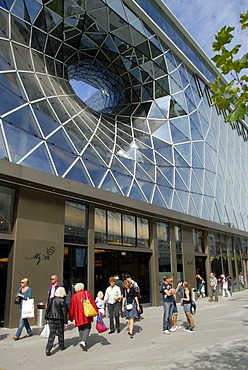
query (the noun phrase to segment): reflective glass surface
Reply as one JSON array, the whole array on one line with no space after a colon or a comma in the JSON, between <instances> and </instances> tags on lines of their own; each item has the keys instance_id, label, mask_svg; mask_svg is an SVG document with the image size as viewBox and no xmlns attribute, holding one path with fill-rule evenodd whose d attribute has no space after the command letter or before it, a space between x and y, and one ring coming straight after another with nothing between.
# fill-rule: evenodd
<instances>
[{"instance_id":1,"label":"reflective glass surface","mask_svg":"<svg viewBox=\"0 0 248 370\"><path fill-rule=\"evenodd\" d=\"M248 208L246 190L248 151L246 143L248 133L238 121L232 127L225 124L223 115L210 105L210 94L208 88L146 24L145 17L137 16L122 0L110 1L99 0L95 1L54 0L48 1L26 0L0 1L0 87L1 91L0 110L0 158L115 193L219 223L227 223L232 227L248 231L247 218ZM200 69L196 55L188 46L184 35L180 34L170 17L164 15L159 6L147 1L138 2L163 30ZM73 81L84 81L97 91L83 103L69 84ZM141 232L141 244L147 241Z\"/></svg>"}]
</instances>

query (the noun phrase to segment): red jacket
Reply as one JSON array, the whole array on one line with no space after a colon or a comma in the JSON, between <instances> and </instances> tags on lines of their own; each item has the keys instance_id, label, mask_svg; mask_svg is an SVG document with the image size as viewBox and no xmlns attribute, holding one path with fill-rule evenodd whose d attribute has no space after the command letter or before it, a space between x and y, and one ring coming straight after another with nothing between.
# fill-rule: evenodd
<instances>
[{"instance_id":1,"label":"red jacket","mask_svg":"<svg viewBox=\"0 0 248 370\"><path fill-rule=\"evenodd\" d=\"M80 290L73 295L70 303L69 316L69 320L71 321L75 320L75 326L77 327L88 323L93 321L93 317L86 317L84 313L83 305L83 301L87 298L85 292L87 292L87 296L90 301L98 313L98 309L94 300L91 295L89 291L81 290Z\"/></svg>"}]
</instances>

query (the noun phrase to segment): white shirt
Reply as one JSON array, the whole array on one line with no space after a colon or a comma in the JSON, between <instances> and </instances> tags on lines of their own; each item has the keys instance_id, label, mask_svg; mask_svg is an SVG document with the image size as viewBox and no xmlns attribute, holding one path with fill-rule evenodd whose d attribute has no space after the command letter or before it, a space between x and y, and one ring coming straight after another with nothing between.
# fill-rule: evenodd
<instances>
[{"instance_id":1,"label":"white shirt","mask_svg":"<svg viewBox=\"0 0 248 370\"><path fill-rule=\"evenodd\" d=\"M109 286L106 290L104 298L105 303L106 301L110 304L113 304L119 300L117 299L116 301L116 297L117 298L121 299L121 291L119 287L115 285L114 287Z\"/></svg>"}]
</instances>

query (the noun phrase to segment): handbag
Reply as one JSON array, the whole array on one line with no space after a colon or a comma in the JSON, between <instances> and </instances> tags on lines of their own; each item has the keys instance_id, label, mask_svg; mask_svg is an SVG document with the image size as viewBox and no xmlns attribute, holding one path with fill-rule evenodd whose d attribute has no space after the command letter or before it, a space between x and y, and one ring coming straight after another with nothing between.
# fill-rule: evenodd
<instances>
[{"instance_id":1,"label":"handbag","mask_svg":"<svg viewBox=\"0 0 248 370\"><path fill-rule=\"evenodd\" d=\"M101 315L98 314L97 316L96 327L96 331L97 329L98 333L102 333L106 331L107 331L107 327L104 322L101 316Z\"/></svg>"},{"instance_id":2,"label":"handbag","mask_svg":"<svg viewBox=\"0 0 248 370\"><path fill-rule=\"evenodd\" d=\"M21 297L20 296L16 296L14 300L14 303L18 305L20 305L21 301Z\"/></svg>"},{"instance_id":3,"label":"handbag","mask_svg":"<svg viewBox=\"0 0 248 370\"><path fill-rule=\"evenodd\" d=\"M34 299L26 299L28 300L23 300L22 305L22 316L21 314L22 319L29 318L33 318L34 316Z\"/></svg>"},{"instance_id":4,"label":"handbag","mask_svg":"<svg viewBox=\"0 0 248 370\"><path fill-rule=\"evenodd\" d=\"M88 317L92 317L97 316L98 313L90 301L88 297L87 291L85 291L85 294L86 298L83 302L83 307L85 316Z\"/></svg>"},{"instance_id":5,"label":"handbag","mask_svg":"<svg viewBox=\"0 0 248 370\"><path fill-rule=\"evenodd\" d=\"M133 306L133 304L127 304L126 307L127 310L132 310Z\"/></svg>"},{"instance_id":6,"label":"handbag","mask_svg":"<svg viewBox=\"0 0 248 370\"><path fill-rule=\"evenodd\" d=\"M143 314L143 307L140 303L139 307L139 311L138 312L140 315Z\"/></svg>"},{"instance_id":7,"label":"handbag","mask_svg":"<svg viewBox=\"0 0 248 370\"><path fill-rule=\"evenodd\" d=\"M50 329L48 324L45 324L45 325L41 333L40 332L40 337L44 338L48 338L50 333Z\"/></svg>"}]
</instances>

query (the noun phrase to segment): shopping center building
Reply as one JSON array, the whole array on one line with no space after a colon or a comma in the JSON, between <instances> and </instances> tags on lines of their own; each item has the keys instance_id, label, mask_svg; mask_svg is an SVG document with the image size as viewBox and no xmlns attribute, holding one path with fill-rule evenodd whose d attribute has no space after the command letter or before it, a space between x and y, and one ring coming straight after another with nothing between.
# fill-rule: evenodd
<instances>
[{"instance_id":1,"label":"shopping center building","mask_svg":"<svg viewBox=\"0 0 248 370\"><path fill-rule=\"evenodd\" d=\"M219 73L212 63L183 27L160 0L0 0L0 264L2 291L0 302L0 318L2 325L12 327L17 325L18 309L13 303L15 293L20 285L20 279L28 276L36 303L46 300L51 274L58 274L59 282L66 287L68 302L76 282L84 282L93 295L107 287L109 276L118 273L121 279L129 272L140 285L143 304L160 305L159 284L164 273L172 275L175 283L180 277L188 280L192 287L196 286L196 273L200 273L207 282L210 271L232 275L233 290L246 287L248 226L247 218L248 210L246 185L248 174L247 123L238 121L231 126L224 122L226 112L221 112L211 104L209 85ZM73 90L75 81L94 88L94 94L84 101Z\"/></svg>"}]
</instances>

